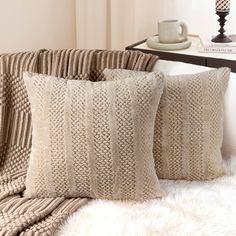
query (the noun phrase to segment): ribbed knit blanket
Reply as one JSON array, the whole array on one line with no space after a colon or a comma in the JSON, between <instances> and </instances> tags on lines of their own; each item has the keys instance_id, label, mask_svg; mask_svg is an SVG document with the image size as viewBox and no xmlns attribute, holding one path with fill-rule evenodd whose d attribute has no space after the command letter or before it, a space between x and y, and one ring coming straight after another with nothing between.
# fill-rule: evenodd
<instances>
[{"instance_id":1,"label":"ribbed knit blanket","mask_svg":"<svg viewBox=\"0 0 236 236\"><path fill-rule=\"evenodd\" d=\"M87 202L88 200L84 198L68 199L63 198L31 199L27 199L22 196L25 189L25 181L31 145L31 116L29 103L22 77L22 72L27 71L51 75L69 79L79 79L96 81L105 80L102 72L104 68L120 68L136 70L150 71L158 57L147 55L137 51L126 51L122 52L116 51L84 50L42 50L37 52L27 52L21 53L0 55L0 235L19 235L23 236L34 235L52 235L65 218Z\"/></svg>"}]
</instances>

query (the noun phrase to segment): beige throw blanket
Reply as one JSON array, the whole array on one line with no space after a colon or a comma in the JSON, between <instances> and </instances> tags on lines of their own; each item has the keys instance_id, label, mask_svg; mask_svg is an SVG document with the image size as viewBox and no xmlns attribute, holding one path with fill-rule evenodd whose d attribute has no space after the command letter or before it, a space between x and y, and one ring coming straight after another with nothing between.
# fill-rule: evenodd
<instances>
[{"instance_id":1,"label":"beige throw blanket","mask_svg":"<svg viewBox=\"0 0 236 236\"><path fill-rule=\"evenodd\" d=\"M31 119L30 108L25 87L22 78L23 71L27 71L46 74L71 79L79 79L96 81L104 79L102 72L104 68L120 68L136 70L150 71L158 57L147 55L137 51L126 51L122 52L116 51L82 50L42 50L37 52L27 52L21 53L0 55L0 235L52 235L63 220L88 201L84 198L70 199L61 198L47 199L27 199L22 196L25 186L25 180L31 144Z\"/></svg>"}]
</instances>

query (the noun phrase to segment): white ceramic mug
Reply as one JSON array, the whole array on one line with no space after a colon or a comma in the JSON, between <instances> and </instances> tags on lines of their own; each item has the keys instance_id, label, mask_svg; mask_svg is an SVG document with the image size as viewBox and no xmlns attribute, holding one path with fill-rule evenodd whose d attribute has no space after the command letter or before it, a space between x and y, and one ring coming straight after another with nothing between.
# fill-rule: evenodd
<instances>
[{"instance_id":1,"label":"white ceramic mug","mask_svg":"<svg viewBox=\"0 0 236 236\"><path fill-rule=\"evenodd\" d=\"M166 21L158 22L158 30L159 42L162 43L180 43L186 40L187 39L188 29L186 24L177 20L164 20Z\"/></svg>"}]
</instances>

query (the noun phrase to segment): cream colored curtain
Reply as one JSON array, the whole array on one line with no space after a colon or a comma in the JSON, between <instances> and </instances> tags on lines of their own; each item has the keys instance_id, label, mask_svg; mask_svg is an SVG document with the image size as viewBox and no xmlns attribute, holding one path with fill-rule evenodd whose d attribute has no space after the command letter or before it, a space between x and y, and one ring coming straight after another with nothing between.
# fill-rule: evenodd
<instances>
[{"instance_id":1,"label":"cream colored curtain","mask_svg":"<svg viewBox=\"0 0 236 236\"><path fill-rule=\"evenodd\" d=\"M189 27L190 33L199 34L199 33L216 34L219 27L215 13L215 0L76 0L76 13L77 35L77 47L82 48L96 48L119 49L123 49L128 45L143 39L157 33L157 21L169 18L176 18L186 22ZM236 1L231 1L232 2L231 10L226 27L228 33L235 33L236 11Z\"/></svg>"},{"instance_id":2,"label":"cream colored curtain","mask_svg":"<svg viewBox=\"0 0 236 236\"><path fill-rule=\"evenodd\" d=\"M116 48L124 48L127 42L133 42L135 38L135 19L134 10L135 6L134 4L135 0L76 0L76 7L77 15L76 13L77 35L77 46L80 48L105 48L109 49Z\"/></svg>"},{"instance_id":3,"label":"cream colored curtain","mask_svg":"<svg viewBox=\"0 0 236 236\"><path fill-rule=\"evenodd\" d=\"M76 0L77 12L76 16L77 32L77 46L80 48L97 48L120 49L124 49L128 45L132 43L156 32L156 18L159 13L157 0L84 0Z\"/></svg>"}]
</instances>

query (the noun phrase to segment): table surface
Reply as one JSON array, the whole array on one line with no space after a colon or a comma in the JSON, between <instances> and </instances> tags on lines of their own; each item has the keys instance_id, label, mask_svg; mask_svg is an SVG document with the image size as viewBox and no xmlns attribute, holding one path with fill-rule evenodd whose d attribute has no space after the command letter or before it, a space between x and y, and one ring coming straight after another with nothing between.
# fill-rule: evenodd
<instances>
[{"instance_id":1,"label":"table surface","mask_svg":"<svg viewBox=\"0 0 236 236\"><path fill-rule=\"evenodd\" d=\"M152 49L147 46L146 42L141 42L140 44L136 44L138 45L132 47L132 45L128 47L131 47L136 49L140 49L154 51L159 51L171 53L178 54L202 57L211 58L225 59L226 60L236 61L236 54L215 53L211 53L201 52L199 51L204 47L202 47L200 38L199 37L194 35L190 35L189 38L190 40L191 38L192 43L191 47L187 49L172 51Z\"/></svg>"}]
</instances>

